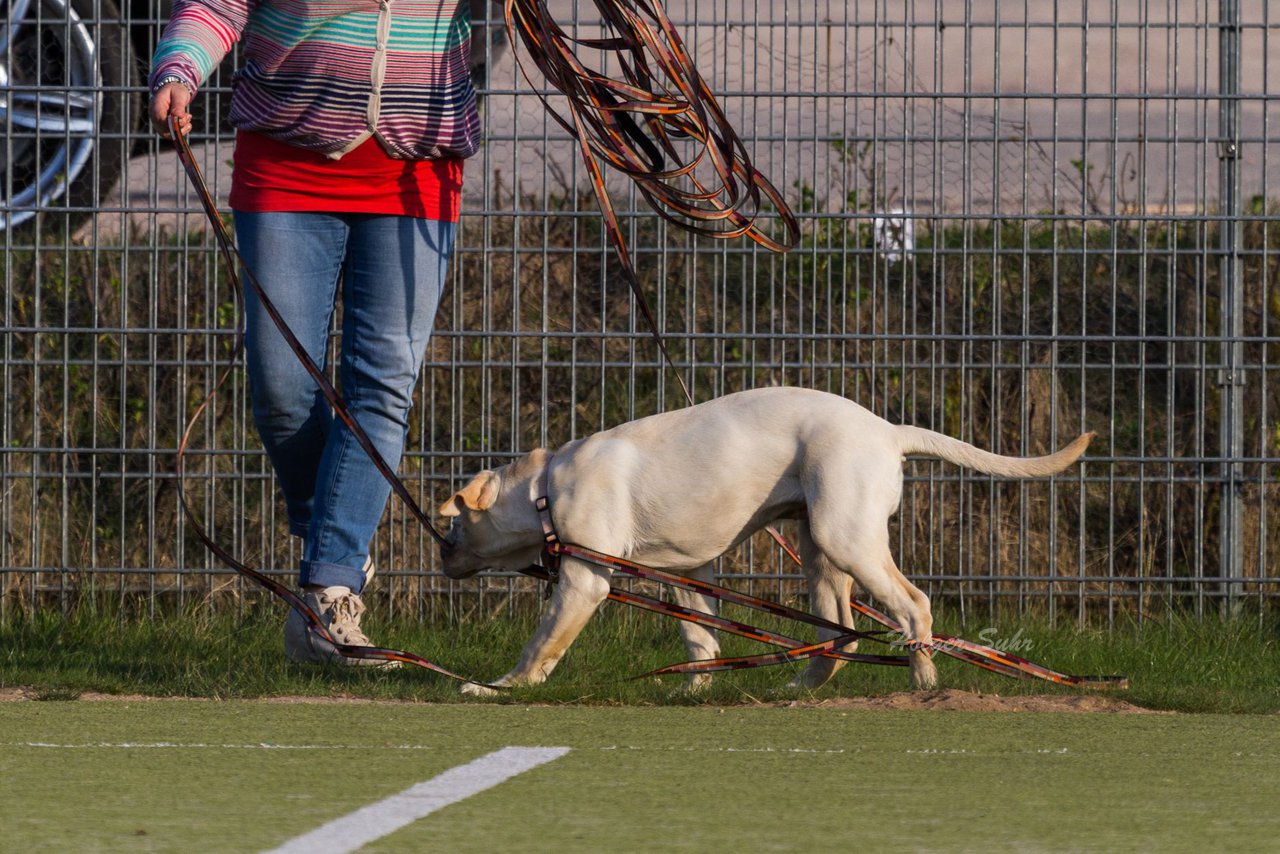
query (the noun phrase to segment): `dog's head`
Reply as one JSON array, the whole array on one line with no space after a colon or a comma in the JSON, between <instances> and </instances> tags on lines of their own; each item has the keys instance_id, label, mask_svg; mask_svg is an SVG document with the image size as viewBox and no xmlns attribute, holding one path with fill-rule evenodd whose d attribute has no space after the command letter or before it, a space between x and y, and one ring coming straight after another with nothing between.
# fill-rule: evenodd
<instances>
[{"instance_id":1,"label":"dog's head","mask_svg":"<svg viewBox=\"0 0 1280 854\"><path fill-rule=\"evenodd\" d=\"M458 579L466 578L486 569L520 569L536 561L540 554L543 542L540 522L530 497L529 484L533 478L540 477L550 455L540 449L494 471L483 471L441 505L438 512L450 520L450 527L441 548L442 568L447 577Z\"/></svg>"}]
</instances>

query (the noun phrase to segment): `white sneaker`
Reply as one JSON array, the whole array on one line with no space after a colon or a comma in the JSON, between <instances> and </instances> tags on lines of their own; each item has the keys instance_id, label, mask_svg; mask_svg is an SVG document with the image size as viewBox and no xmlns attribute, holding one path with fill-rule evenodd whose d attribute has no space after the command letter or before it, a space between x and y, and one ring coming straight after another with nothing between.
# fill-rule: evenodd
<instances>
[{"instance_id":1,"label":"white sneaker","mask_svg":"<svg viewBox=\"0 0 1280 854\"><path fill-rule=\"evenodd\" d=\"M366 608L359 596L346 587L334 586L318 591L308 591L303 594L304 601L318 616L336 641L341 644L356 646L374 646L360 628L360 620ZM399 662L371 659L349 658L341 654L334 645L313 631L304 617L292 608L286 621L284 643L286 657L297 663L325 662L344 665L384 667L397 667ZM374 573L372 560L366 560L364 570L367 585Z\"/></svg>"}]
</instances>

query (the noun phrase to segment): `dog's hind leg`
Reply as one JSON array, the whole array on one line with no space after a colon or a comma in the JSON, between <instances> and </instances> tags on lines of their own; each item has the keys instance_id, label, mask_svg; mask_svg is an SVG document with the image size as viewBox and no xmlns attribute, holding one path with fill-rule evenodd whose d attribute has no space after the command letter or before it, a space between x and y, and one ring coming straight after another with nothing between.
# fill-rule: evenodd
<instances>
[{"instance_id":1,"label":"dog's hind leg","mask_svg":"<svg viewBox=\"0 0 1280 854\"><path fill-rule=\"evenodd\" d=\"M800 522L798 544L804 573L807 579L812 612L819 617L852 629L853 617L850 606L854 583L852 576L836 568L814 543L807 523ZM837 658L821 656L811 658L805 670L791 681L790 687L816 689L833 677L847 663ZM834 629L818 629L818 638L825 641L839 635ZM839 649L852 654L858 648L855 640Z\"/></svg>"},{"instance_id":2,"label":"dog's hind leg","mask_svg":"<svg viewBox=\"0 0 1280 854\"><path fill-rule=\"evenodd\" d=\"M910 667L913 686L918 689L930 689L936 686L937 676L929 647L932 643L932 618L928 598L899 571L889 550L887 527L869 531L867 525L850 524L846 518L843 530L833 526L821 526L811 518L816 543L836 567L846 572L872 596L879 601L903 628L903 638L910 647Z\"/></svg>"},{"instance_id":3,"label":"dog's hind leg","mask_svg":"<svg viewBox=\"0 0 1280 854\"><path fill-rule=\"evenodd\" d=\"M715 631L701 625L681 619L679 629L687 651L689 660L713 659L719 656L720 648ZM717 603L714 599L692 591L675 587L673 591L678 604L687 608L711 614L717 613ZM710 583L713 579L713 564L706 564L689 573L689 578ZM712 674L689 674L688 688L694 692L711 682Z\"/></svg>"},{"instance_id":4,"label":"dog's hind leg","mask_svg":"<svg viewBox=\"0 0 1280 854\"><path fill-rule=\"evenodd\" d=\"M912 584L898 569L892 557L886 549L884 557L886 574L901 591L903 596L911 602L910 616L894 613L910 640L910 669L913 686L919 690L930 690L937 686L937 674L932 652L932 618L930 604L926 595Z\"/></svg>"},{"instance_id":5,"label":"dog's hind leg","mask_svg":"<svg viewBox=\"0 0 1280 854\"><path fill-rule=\"evenodd\" d=\"M535 633L525 647L518 663L511 671L492 684L498 685L537 684L546 680L589 619L608 596L610 573L608 569L566 557L563 561L559 580ZM463 686L463 694L492 694L492 690L469 683Z\"/></svg>"}]
</instances>

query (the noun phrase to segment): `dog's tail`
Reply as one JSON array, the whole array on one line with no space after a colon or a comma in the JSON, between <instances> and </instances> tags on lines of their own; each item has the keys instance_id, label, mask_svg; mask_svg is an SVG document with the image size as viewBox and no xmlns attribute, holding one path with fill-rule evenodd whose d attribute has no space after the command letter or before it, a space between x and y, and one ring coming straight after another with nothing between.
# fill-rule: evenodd
<instances>
[{"instance_id":1,"label":"dog's tail","mask_svg":"<svg viewBox=\"0 0 1280 854\"><path fill-rule=\"evenodd\" d=\"M1050 455L1024 458L999 455L982 450L962 441L930 430L906 425L898 426L902 454L907 455L920 455L942 459L979 472L1004 477L1030 477L1050 475L1060 472L1076 461L1084 452L1096 434L1091 432L1081 435L1065 447Z\"/></svg>"}]
</instances>

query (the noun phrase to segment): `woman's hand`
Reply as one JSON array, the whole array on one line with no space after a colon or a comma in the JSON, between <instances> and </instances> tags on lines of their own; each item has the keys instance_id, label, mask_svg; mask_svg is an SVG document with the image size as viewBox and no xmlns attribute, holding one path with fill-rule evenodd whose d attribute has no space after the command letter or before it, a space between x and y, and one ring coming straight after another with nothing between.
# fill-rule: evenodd
<instances>
[{"instance_id":1,"label":"woman's hand","mask_svg":"<svg viewBox=\"0 0 1280 854\"><path fill-rule=\"evenodd\" d=\"M191 91L181 82L173 81L165 84L153 93L150 104L150 116L156 132L164 139L171 138L168 120L171 115L177 120L178 130L184 136L188 135L192 128L192 120L188 109L192 96Z\"/></svg>"}]
</instances>

